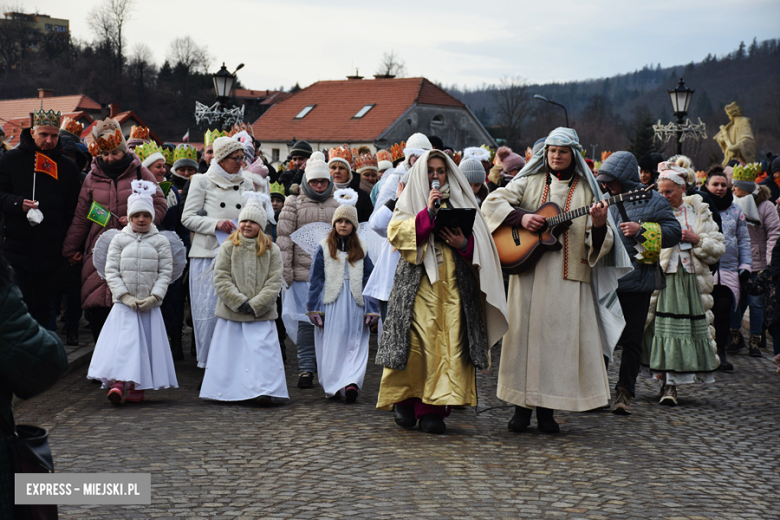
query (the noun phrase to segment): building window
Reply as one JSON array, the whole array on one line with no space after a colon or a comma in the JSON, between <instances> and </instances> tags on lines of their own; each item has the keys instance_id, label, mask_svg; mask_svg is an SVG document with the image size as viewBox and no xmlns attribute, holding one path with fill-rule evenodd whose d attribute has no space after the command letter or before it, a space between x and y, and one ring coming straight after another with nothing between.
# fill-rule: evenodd
<instances>
[{"instance_id":1,"label":"building window","mask_svg":"<svg viewBox=\"0 0 780 520\"><path fill-rule=\"evenodd\" d=\"M432 124L437 125L444 125L444 119L442 115L438 114L433 117L433 118L431 122Z\"/></svg>"},{"instance_id":2,"label":"building window","mask_svg":"<svg viewBox=\"0 0 780 520\"><path fill-rule=\"evenodd\" d=\"M360 111L353 116L353 119L357 119L361 118L367 114L375 105L373 104L368 104L361 108Z\"/></svg>"},{"instance_id":3,"label":"building window","mask_svg":"<svg viewBox=\"0 0 780 520\"><path fill-rule=\"evenodd\" d=\"M278 162L280 157L280 149L276 148L273 148L272 151L272 162Z\"/></svg>"},{"instance_id":4,"label":"building window","mask_svg":"<svg viewBox=\"0 0 780 520\"><path fill-rule=\"evenodd\" d=\"M52 24L45 24L45 30L50 31L52 30Z\"/></svg>"},{"instance_id":5,"label":"building window","mask_svg":"<svg viewBox=\"0 0 780 520\"><path fill-rule=\"evenodd\" d=\"M296 115L294 119L301 119L305 117L316 105L308 105Z\"/></svg>"}]
</instances>

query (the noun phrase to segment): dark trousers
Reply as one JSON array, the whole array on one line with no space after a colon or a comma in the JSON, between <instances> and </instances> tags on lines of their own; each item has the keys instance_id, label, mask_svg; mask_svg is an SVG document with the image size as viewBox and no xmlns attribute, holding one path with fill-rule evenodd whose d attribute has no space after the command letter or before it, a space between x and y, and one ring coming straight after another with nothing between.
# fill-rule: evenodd
<instances>
[{"instance_id":1,"label":"dark trousers","mask_svg":"<svg viewBox=\"0 0 780 520\"><path fill-rule=\"evenodd\" d=\"M94 308L86 309L84 312L86 319L89 321L94 342L97 342L99 336L105 322L111 310L111 307L96 307Z\"/></svg>"},{"instance_id":2,"label":"dark trousers","mask_svg":"<svg viewBox=\"0 0 780 520\"><path fill-rule=\"evenodd\" d=\"M180 338L182 334L184 319L184 311L185 297L180 278L169 285L164 299L161 305L161 311L167 334L172 340L177 337Z\"/></svg>"},{"instance_id":3,"label":"dark trousers","mask_svg":"<svg viewBox=\"0 0 780 520\"><path fill-rule=\"evenodd\" d=\"M31 272L13 265L13 272L15 280L21 291L29 312L40 325L45 328L49 327L51 319L51 307L56 287L56 278L57 272L55 268L50 271Z\"/></svg>"},{"instance_id":4,"label":"dark trousers","mask_svg":"<svg viewBox=\"0 0 780 520\"><path fill-rule=\"evenodd\" d=\"M716 335L716 343L719 351L726 348L730 341L730 318L734 303L734 296L732 291L727 286L721 285L715 285L712 294L714 302L713 304L714 324Z\"/></svg>"},{"instance_id":5,"label":"dark trousers","mask_svg":"<svg viewBox=\"0 0 780 520\"><path fill-rule=\"evenodd\" d=\"M627 390L635 397L635 390L636 380L639 373L642 355L644 328L650 304L651 292L625 293L617 292L626 323L618 344L622 346L622 354L618 382L615 389L622 388Z\"/></svg>"},{"instance_id":6,"label":"dark trousers","mask_svg":"<svg viewBox=\"0 0 780 520\"><path fill-rule=\"evenodd\" d=\"M70 332L78 330L82 313L81 302L81 271L82 265L79 263L74 266L66 265L61 268L58 274L58 279L59 285L56 289L52 303L52 314L49 329L56 331L57 326L56 321L63 299L65 303L64 319L65 323L65 329Z\"/></svg>"}]
</instances>

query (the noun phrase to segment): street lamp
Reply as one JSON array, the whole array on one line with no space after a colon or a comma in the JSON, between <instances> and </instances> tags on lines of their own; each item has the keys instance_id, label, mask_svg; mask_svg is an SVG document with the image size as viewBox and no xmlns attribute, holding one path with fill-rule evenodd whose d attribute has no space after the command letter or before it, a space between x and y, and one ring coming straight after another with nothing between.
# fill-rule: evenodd
<instances>
[{"instance_id":1,"label":"street lamp","mask_svg":"<svg viewBox=\"0 0 780 520\"><path fill-rule=\"evenodd\" d=\"M533 96L535 97L533 98L538 99L553 105L559 106L559 107L563 108L565 114L566 126L568 129L569 127L568 114L565 106L556 102L551 101L541 95L537 94Z\"/></svg>"},{"instance_id":2,"label":"street lamp","mask_svg":"<svg viewBox=\"0 0 780 520\"><path fill-rule=\"evenodd\" d=\"M235 73L239 70L244 67L243 63L239 65L233 73L229 73L223 61L223 64L219 71L213 75L213 81L217 99L217 102L221 105L226 103L230 95L236 78ZM224 118L220 121L221 129L223 129L224 124Z\"/></svg>"},{"instance_id":3,"label":"street lamp","mask_svg":"<svg viewBox=\"0 0 780 520\"><path fill-rule=\"evenodd\" d=\"M673 112L677 119L678 126L683 124L685 116L686 116L695 90L691 90L685 85L682 77L681 77L678 84L674 90L668 90L673 108ZM682 146L681 139L682 133L679 129L676 133L677 135L677 154L682 155Z\"/></svg>"}]
</instances>

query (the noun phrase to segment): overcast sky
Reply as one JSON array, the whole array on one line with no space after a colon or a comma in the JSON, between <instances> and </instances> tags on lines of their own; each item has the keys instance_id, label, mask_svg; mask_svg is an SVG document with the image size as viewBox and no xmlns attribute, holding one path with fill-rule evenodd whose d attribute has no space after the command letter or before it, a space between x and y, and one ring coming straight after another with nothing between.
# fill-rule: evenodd
<instances>
[{"instance_id":1,"label":"overcast sky","mask_svg":"<svg viewBox=\"0 0 780 520\"><path fill-rule=\"evenodd\" d=\"M156 62L162 65L172 39L189 35L207 48L212 58L210 70L215 72L224 61L231 71L240 63L246 63L238 78L250 89L288 88L297 82L303 87L319 80L342 79L357 67L366 78L374 74L385 52L394 50L406 64L407 76L422 76L447 85L477 87L485 83L497 83L502 76L523 76L530 84L604 77L641 69L645 64L678 65L701 60L710 52L719 56L731 52L744 40L748 46L754 36L761 40L780 37L780 0L659 0L638 2L605 0L511 1L423 1L399 0L383 2L332 0L328 2L293 0L134 0L135 7L125 29L130 50L139 41L151 47ZM89 42L94 37L87 23L88 12L106 0L24 0L24 9L70 20L71 35Z\"/></svg>"}]
</instances>

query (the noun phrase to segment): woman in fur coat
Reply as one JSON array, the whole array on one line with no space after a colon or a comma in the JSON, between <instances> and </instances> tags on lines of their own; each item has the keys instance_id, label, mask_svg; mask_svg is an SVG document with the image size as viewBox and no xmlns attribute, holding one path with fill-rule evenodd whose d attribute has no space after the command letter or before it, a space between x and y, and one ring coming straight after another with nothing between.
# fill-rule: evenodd
<instances>
[{"instance_id":1,"label":"woman in fur coat","mask_svg":"<svg viewBox=\"0 0 780 520\"><path fill-rule=\"evenodd\" d=\"M282 286L282 262L279 247L262 231L269 219L265 204L270 202L268 195L252 192L243 192L249 200L240 213L238 230L222 242L216 260L213 279L218 299L215 313L217 320L200 395L201 398L225 401L256 399L259 405L269 405L273 399L287 399L288 395L282 357L279 347L275 321L278 316L276 300Z\"/></svg>"},{"instance_id":2,"label":"woman in fur coat","mask_svg":"<svg viewBox=\"0 0 780 520\"><path fill-rule=\"evenodd\" d=\"M353 189L340 189L333 195L341 204L334 213L332 220L333 228L326 239L321 242L311 267L309 297L307 306L309 319L315 327L315 348L319 379L327 398L344 396L349 404L355 401L363 384L368 359L370 327L378 322L378 310L375 299L363 297L363 290L374 266L367 254L367 244L357 236L358 214L355 206L358 195Z\"/></svg>"},{"instance_id":3,"label":"woman in fur coat","mask_svg":"<svg viewBox=\"0 0 780 520\"><path fill-rule=\"evenodd\" d=\"M713 373L719 366L713 321L713 278L709 266L716 263L725 251L725 241L712 217L708 206L699 195L684 196L687 172L672 162L661 162L659 166L658 190L669 202L682 228L682 238L680 244L661 250L660 265L666 275L666 287L652 295L645 333L643 364L650 369L652 377L663 381L660 404L675 406L677 402L677 385L713 381Z\"/></svg>"},{"instance_id":4,"label":"woman in fur coat","mask_svg":"<svg viewBox=\"0 0 780 520\"><path fill-rule=\"evenodd\" d=\"M137 402L144 400L144 389L178 388L173 361L160 308L172 278L173 260L169 239L159 233L152 221L155 208L152 195L159 189L155 182L137 180L132 183L133 193L127 201L129 224L110 241L105 268L106 281L111 291L114 303L96 344L87 377L101 381L104 388L110 388L107 397L115 406L127 401Z\"/></svg>"}]
</instances>

